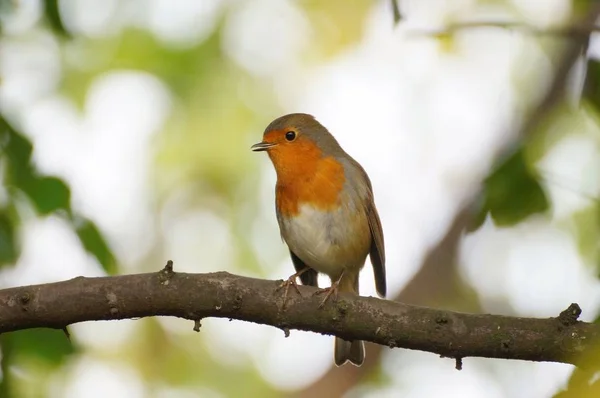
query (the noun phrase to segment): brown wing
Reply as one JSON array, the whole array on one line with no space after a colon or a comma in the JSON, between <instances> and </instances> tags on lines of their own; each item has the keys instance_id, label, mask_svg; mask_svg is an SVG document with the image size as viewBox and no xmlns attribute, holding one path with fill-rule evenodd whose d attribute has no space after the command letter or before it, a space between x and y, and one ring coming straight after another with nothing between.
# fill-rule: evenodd
<instances>
[{"instance_id":1,"label":"brown wing","mask_svg":"<svg viewBox=\"0 0 600 398\"><path fill-rule=\"evenodd\" d=\"M373 268L376 290L381 297L385 297L387 289L386 284L385 258L384 237L381 222L376 208L374 202L372 187L370 180L367 174L360 164L348 156L351 159L350 162L360 173L367 185L368 189L368 197L366 209L372 240L370 250L370 257Z\"/></svg>"},{"instance_id":2,"label":"brown wing","mask_svg":"<svg viewBox=\"0 0 600 398\"><path fill-rule=\"evenodd\" d=\"M372 239L370 251L370 257L373 268L377 293L382 297L386 297L386 281L385 260L384 237L380 219L372 198L372 196L367 210L368 212L368 218Z\"/></svg>"}]
</instances>

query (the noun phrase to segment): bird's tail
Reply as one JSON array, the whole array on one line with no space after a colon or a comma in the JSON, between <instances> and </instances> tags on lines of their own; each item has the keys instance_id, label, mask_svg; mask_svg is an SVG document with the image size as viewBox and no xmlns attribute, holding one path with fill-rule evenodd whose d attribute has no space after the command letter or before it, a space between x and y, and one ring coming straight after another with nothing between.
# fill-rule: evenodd
<instances>
[{"instance_id":1,"label":"bird's tail","mask_svg":"<svg viewBox=\"0 0 600 398\"><path fill-rule=\"evenodd\" d=\"M365 357L365 352L364 345L363 341L357 340L351 341L347 341L337 337L335 338L334 359L336 366L341 366L349 361L351 363L356 366L360 366L363 364Z\"/></svg>"},{"instance_id":2,"label":"bird's tail","mask_svg":"<svg viewBox=\"0 0 600 398\"><path fill-rule=\"evenodd\" d=\"M365 357L365 350L363 341L358 340L352 341L347 341L341 338L337 337L335 339L334 354L334 361L337 366L342 366L348 361L356 366L360 366L363 364ZM340 292L348 292L358 295L359 290L358 281L358 272L354 273L347 270L340 281L338 288Z\"/></svg>"}]
</instances>

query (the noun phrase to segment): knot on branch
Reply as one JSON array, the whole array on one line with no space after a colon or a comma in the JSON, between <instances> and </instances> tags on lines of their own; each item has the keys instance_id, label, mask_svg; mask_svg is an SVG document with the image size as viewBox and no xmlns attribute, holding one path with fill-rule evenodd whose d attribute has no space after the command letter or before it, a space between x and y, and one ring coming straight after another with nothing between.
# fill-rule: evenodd
<instances>
[{"instance_id":1,"label":"knot on branch","mask_svg":"<svg viewBox=\"0 0 600 398\"><path fill-rule=\"evenodd\" d=\"M455 360L455 369L460 371L461 369L462 371L463 365L462 358L460 357L456 357Z\"/></svg>"},{"instance_id":2,"label":"knot on branch","mask_svg":"<svg viewBox=\"0 0 600 398\"><path fill-rule=\"evenodd\" d=\"M581 315L582 311L580 307L577 303L572 303L569 307L560 313L557 319L565 326L570 326L575 325L578 321L578 317Z\"/></svg>"},{"instance_id":3,"label":"knot on branch","mask_svg":"<svg viewBox=\"0 0 600 398\"><path fill-rule=\"evenodd\" d=\"M26 306L31 301L31 297L29 293L28 292L24 292L19 298L19 300L23 306Z\"/></svg>"},{"instance_id":4,"label":"knot on branch","mask_svg":"<svg viewBox=\"0 0 600 398\"><path fill-rule=\"evenodd\" d=\"M194 325L193 330L196 332L200 332L201 324L201 318L198 318L194 320Z\"/></svg>"},{"instance_id":5,"label":"knot on branch","mask_svg":"<svg viewBox=\"0 0 600 398\"><path fill-rule=\"evenodd\" d=\"M164 268L160 271L159 272L160 283L163 285L168 285L170 280L175 274L173 270L173 262L172 260L168 260Z\"/></svg>"},{"instance_id":6,"label":"knot on branch","mask_svg":"<svg viewBox=\"0 0 600 398\"><path fill-rule=\"evenodd\" d=\"M8 300L8 306L11 307L17 305L21 307L22 311L28 311L28 307L32 300L32 296L29 292L25 290L25 291L12 297Z\"/></svg>"}]
</instances>

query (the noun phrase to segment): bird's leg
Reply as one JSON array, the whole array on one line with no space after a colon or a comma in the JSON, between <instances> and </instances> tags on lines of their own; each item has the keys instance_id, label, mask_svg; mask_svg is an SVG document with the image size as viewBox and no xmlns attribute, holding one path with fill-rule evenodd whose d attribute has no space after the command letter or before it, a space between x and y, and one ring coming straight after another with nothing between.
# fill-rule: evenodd
<instances>
[{"instance_id":1,"label":"bird's leg","mask_svg":"<svg viewBox=\"0 0 600 398\"><path fill-rule=\"evenodd\" d=\"M296 281L296 278L300 276L304 273L310 269L310 267L305 267L305 268L299 271L292 275L286 280L282 282L276 290L277 291L282 290L280 289L285 288L284 295L283 294L284 305L285 307L286 300L288 295L288 291L291 284L294 288L298 294L298 295L302 297L302 294L301 294Z\"/></svg>"},{"instance_id":2,"label":"bird's leg","mask_svg":"<svg viewBox=\"0 0 600 398\"><path fill-rule=\"evenodd\" d=\"M334 282L332 282L331 286L327 288L324 288L316 292L315 294L321 294L326 293L326 294L322 302L320 303L319 308L323 308L325 304L332 295L335 295L334 300L336 300L337 302L339 286L341 280L344 275L345 269L341 274L339 278Z\"/></svg>"}]
</instances>

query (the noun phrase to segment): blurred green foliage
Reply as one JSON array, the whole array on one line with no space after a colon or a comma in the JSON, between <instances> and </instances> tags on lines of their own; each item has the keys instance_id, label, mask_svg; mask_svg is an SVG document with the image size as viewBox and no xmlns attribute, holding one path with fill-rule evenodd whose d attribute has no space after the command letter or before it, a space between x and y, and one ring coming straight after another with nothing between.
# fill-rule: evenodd
<instances>
[{"instance_id":1,"label":"blurred green foliage","mask_svg":"<svg viewBox=\"0 0 600 398\"><path fill-rule=\"evenodd\" d=\"M49 365L54 366L61 365L67 356L76 352L76 347L71 343L62 330L45 329L30 329L17 333L8 333L0 335L0 339L3 345L7 344L18 349L6 352L11 355L27 357L32 356L36 357Z\"/></svg>"},{"instance_id":2,"label":"blurred green foliage","mask_svg":"<svg viewBox=\"0 0 600 398\"><path fill-rule=\"evenodd\" d=\"M45 215L59 210L70 211L70 191L66 184L60 179L53 177L40 176L35 170L31 161L32 145L24 136L16 131L2 118L0 122L0 139L3 144L2 150L6 163L5 183L9 192L17 190L26 195L31 201L40 215Z\"/></svg>"},{"instance_id":3,"label":"blurred green foliage","mask_svg":"<svg viewBox=\"0 0 600 398\"><path fill-rule=\"evenodd\" d=\"M206 348L201 343L201 334L193 333L189 338L181 339L173 338L162 326L156 317L148 320L133 342L126 347L125 354L147 383L151 385L159 381L178 386L187 386L191 388L201 386L215 389L225 396L230 397L246 396L251 397L274 397L279 395L257 372L253 366L228 366L215 361ZM147 349L148 345L155 348L151 350Z\"/></svg>"},{"instance_id":4,"label":"blurred green foliage","mask_svg":"<svg viewBox=\"0 0 600 398\"><path fill-rule=\"evenodd\" d=\"M59 7L59 0L44 0L44 4L46 20L49 24L52 29L57 35L66 37L70 36L64 25L60 14Z\"/></svg>"},{"instance_id":5,"label":"blurred green foliage","mask_svg":"<svg viewBox=\"0 0 600 398\"><path fill-rule=\"evenodd\" d=\"M2 360L1 364L2 374L2 380L0 384L0 397L23 397L44 396L46 387L45 380L26 374L19 374L14 370L20 367L26 369L33 366L39 370L35 373L49 375L52 371L64 364L67 358L78 350L61 330L47 329L30 329L14 333L7 333L0 335L0 345L2 352Z\"/></svg>"},{"instance_id":6,"label":"blurred green foliage","mask_svg":"<svg viewBox=\"0 0 600 398\"><path fill-rule=\"evenodd\" d=\"M320 38L311 45L311 55L318 57L331 57L337 54L349 45L355 43L362 38L364 26L364 18L368 13L373 4L373 0L354 0L350 12L347 0L330 0L326 1L316 0L300 0L299 4L309 16L315 36ZM390 6L390 27L393 20L393 11Z\"/></svg>"},{"instance_id":7,"label":"blurred green foliage","mask_svg":"<svg viewBox=\"0 0 600 398\"><path fill-rule=\"evenodd\" d=\"M600 379L597 377L600 372L600 346L596 346L595 349L583 354L578 367L574 369L566 388L556 393L553 398L595 398L600 396Z\"/></svg>"},{"instance_id":8,"label":"blurred green foliage","mask_svg":"<svg viewBox=\"0 0 600 398\"><path fill-rule=\"evenodd\" d=\"M600 231L599 213L600 207L597 202L592 204L576 212L572 216L573 232L578 244L579 251L588 263L594 264L598 267L600 264L598 261L599 257ZM598 275L600 278L600 266L597 270Z\"/></svg>"},{"instance_id":9,"label":"blurred green foliage","mask_svg":"<svg viewBox=\"0 0 600 398\"><path fill-rule=\"evenodd\" d=\"M109 275L113 275L118 272L116 260L105 239L94 223L87 219L80 219L75 224L75 231L86 251L93 254L103 268Z\"/></svg>"},{"instance_id":10,"label":"blurred green foliage","mask_svg":"<svg viewBox=\"0 0 600 398\"><path fill-rule=\"evenodd\" d=\"M225 76L227 71L222 69L232 66L225 63L220 47L219 30L215 30L207 39L195 46L187 48L177 48L166 46L158 41L150 32L136 28L127 28L122 32L118 41L108 38L87 39L85 43L85 51L102 61L93 63L86 68L70 67L66 64L67 72L63 77L62 90L71 98L82 104L90 84L101 73L111 70L135 70L148 72L164 81L177 97L184 100L195 93L195 89L200 85L217 89L224 76L219 76L218 72L222 71Z\"/></svg>"},{"instance_id":11,"label":"blurred green foliage","mask_svg":"<svg viewBox=\"0 0 600 398\"><path fill-rule=\"evenodd\" d=\"M93 222L76 214L71 208L70 189L64 181L56 177L40 175L33 164L31 159L33 147L31 143L25 136L18 132L0 115L0 159L3 163L4 169L3 183L7 194L7 202L0 214L0 234L7 238L0 243L0 266L14 263L20 251L18 235L18 227L22 222L20 213L17 209L24 204L31 204L39 216L46 216L52 214L59 215L69 222L78 235L84 248L97 259L107 273L113 274L117 271L114 258L105 239Z\"/></svg>"},{"instance_id":12,"label":"blurred green foliage","mask_svg":"<svg viewBox=\"0 0 600 398\"><path fill-rule=\"evenodd\" d=\"M539 178L526 161L524 151L520 149L507 158L497 169L490 174L484 182L482 206L475 220L474 230L481 226L489 213L497 226L510 226L522 221L531 215L544 212L549 208L549 201L540 183Z\"/></svg>"},{"instance_id":13,"label":"blurred green foliage","mask_svg":"<svg viewBox=\"0 0 600 398\"><path fill-rule=\"evenodd\" d=\"M0 266L13 263L17 260L19 252L19 248L16 235L15 227L10 213L7 209L3 209L0 213Z\"/></svg>"}]
</instances>

